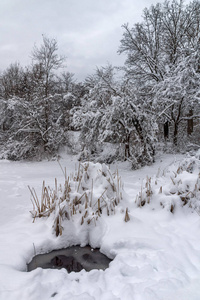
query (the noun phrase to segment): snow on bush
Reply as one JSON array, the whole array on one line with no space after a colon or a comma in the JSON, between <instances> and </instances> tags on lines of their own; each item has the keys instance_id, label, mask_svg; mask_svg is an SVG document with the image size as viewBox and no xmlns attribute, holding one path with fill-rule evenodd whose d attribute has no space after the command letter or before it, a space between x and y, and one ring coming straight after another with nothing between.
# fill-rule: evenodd
<instances>
[{"instance_id":1,"label":"snow on bush","mask_svg":"<svg viewBox=\"0 0 200 300\"><path fill-rule=\"evenodd\" d=\"M105 164L87 162L83 163L80 163L77 171L69 176L66 175L66 169L62 171L65 175L65 181L64 185L58 185L56 178L55 181L55 188L46 187L44 181L42 189L41 202L39 202L37 195L34 189L29 187L32 197L33 209L31 213L34 218L48 217L53 214L54 220L53 227L57 235L55 236L62 235L63 228L62 224L64 220L71 220L78 219L80 226L84 223L90 224L92 222L96 223L98 219L102 214L113 215L116 213L116 206L119 204L123 197L123 191L121 179L117 171L113 174L111 174L110 170ZM126 208L125 221L129 221L128 210Z\"/></svg>"},{"instance_id":2,"label":"snow on bush","mask_svg":"<svg viewBox=\"0 0 200 300\"><path fill-rule=\"evenodd\" d=\"M168 210L173 213L176 207L180 207L187 206L193 210L200 214L200 152L199 150L195 156L191 156L183 160L179 165L180 166L175 165L171 166L164 172L160 176L159 172L154 178L147 177L146 180L145 185L141 187L141 190L136 197L136 201L137 206L141 207L147 204L151 204L153 209L157 208L160 206Z\"/></svg>"}]
</instances>

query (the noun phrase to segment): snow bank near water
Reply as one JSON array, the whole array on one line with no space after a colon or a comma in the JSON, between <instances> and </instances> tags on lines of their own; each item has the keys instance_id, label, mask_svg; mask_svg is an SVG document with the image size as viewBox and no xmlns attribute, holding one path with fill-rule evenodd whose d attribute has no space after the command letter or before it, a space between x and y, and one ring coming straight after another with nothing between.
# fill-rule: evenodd
<instances>
[{"instance_id":1,"label":"snow bank near water","mask_svg":"<svg viewBox=\"0 0 200 300\"><path fill-rule=\"evenodd\" d=\"M44 178L48 185L52 186L56 177L59 182L63 182L63 175L57 162L50 162L46 161L35 163L0 161L0 191L1 199L0 222L0 300L35 300L39 299L74 300L110 300L114 299L129 300L200 300L200 217L197 212L197 205L200 200L197 189L195 195L190 193L190 198L184 206L180 195L186 196L188 186L194 192L199 170L199 158L186 158L195 160L192 171L183 168L183 156L166 155L158 158L154 165L135 171L130 171L126 163L117 165L124 184L125 196L118 214L110 215L102 214L97 224L80 226L80 220L69 220L65 225L62 235L57 237L52 232L53 219L51 217L38 219L33 224L31 215L29 212L32 208L29 191L27 185L34 186L39 195ZM95 270L88 272L84 271L68 274L66 270L44 270L40 268L28 273L26 271L26 265L35 254L44 253L51 250L78 244L84 245L88 243L93 247L99 247L103 253L113 259L109 268L104 271ZM152 192L150 202L142 206L137 203L137 197L141 191L145 192L146 176L151 179ZM61 164L67 167L67 173L73 172L76 161L70 155L62 159ZM173 201L177 204L172 213L160 205L161 197L165 207L167 202ZM124 222L124 209L129 206L130 222ZM171 179L172 173L177 171L180 166L184 169ZM159 192L162 185L162 193ZM190 202L195 205L191 207ZM111 170L116 167L111 166Z\"/></svg>"},{"instance_id":2,"label":"snow bank near water","mask_svg":"<svg viewBox=\"0 0 200 300\"><path fill-rule=\"evenodd\" d=\"M33 208L31 212L35 222L36 217L37 218L53 216L54 218L53 227L57 236L62 234L66 227L68 229L68 221L71 220L81 226L88 227L92 222L96 225L99 218L102 214L106 214L108 216L116 214L121 200L123 192L121 180L117 170L113 175L105 164L94 163L90 162L83 163L79 163L78 170L68 176L61 165L64 175L64 183L58 185L57 179L55 179L55 187L53 188L45 186L45 182L43 182L41 200L40 202L34 188L30 189L32 198ZM126 219L128 219L128 213L126 213Z\"/></svg>"}]
</instances>

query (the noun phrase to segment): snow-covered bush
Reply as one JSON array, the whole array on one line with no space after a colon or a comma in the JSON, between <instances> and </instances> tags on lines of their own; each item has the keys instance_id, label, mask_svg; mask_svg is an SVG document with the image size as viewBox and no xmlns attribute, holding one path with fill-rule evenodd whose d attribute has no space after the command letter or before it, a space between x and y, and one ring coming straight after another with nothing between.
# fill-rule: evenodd
<instances>
[{"instance_id":1,"label":"snow-covered bush","mask_svg":"<svg viewBox=\"0 0 200 300\"><path fill-rule=\"evenodd\" d=\"M12 160L18 160L34 158L39 159L43 157L51 157L59 152L57 151L64 145L68 144L68 124L65 120L66 111L64 108L64 98L60 94L46 98L35 97L30 101L16 97L8 100L4 109L5 114L4 121L5 130L0 132L0 136L5 136L3 145L0 152L0 156ZM0 104L4 104L3 99Z\"/></svg>"},{"instance_id":2,"label":"snow-covered bush","mask_svg":"<svg viewBox=\"0 0 200 300\"><path fill-rule=\"evenodd\" d=\"M136 202L137 206L141 207L149 203L154 210L160 206L172 212L172 214L177 207L181 207L186 206L200 214L200 152L199 150L195 156L191 156L183 160L178 166L176 165L171 166L169 169L160 176L154 176L154 178L147 178L145 185L138 194L136 198Z\"/></svg>"},{"instance_id":3,"label":"snow-covered bush","mask_svg":"<svg viewBox=\"0 0 200 300\"><path fill-rule=\"evenodd\" d=\"M80 142L83 151L80 155L80 159L85 159L85 148L87 151L91 160L95 160L102 161L100 153L105 146L105 143L111 143L118 146L114 152L105 159L109 163L118 160L128 160L132 164L132 168L136 169L142 166L151 164L154 160L157 128L157 124L154 115L147 110L141 103L144 99L136 93L136 89L131 85L117 80L114 75L114 68L108 67L99 70L91 77L87 80L86 85L88 91L81 100L83 105L73 114L73 126L81 129L80 138Z\"/></svg>"},{"instance_id":4,"label":"snow-covered bush","mask_svg":"<svg viewBox=\"0 0 200 300\"><path fill-rule=\"evenodd\" d=\"M31 213L34 219L37 218L53 216L54 222L53 226L56 236L62 235L63 228L62 223L66 220L76 220L81 225L84 223L90 224L91 222L95 223L102 214L106 214L108 216L116 214L116 206L119 204L123 197L123 190L121 180L117 170L113 175L105 164L94 164L90 162L86 162L84 163L80 163L77 171L69 176L66 175L66 170L64 171L65 177L65 181L64 185L58 185L57 180L55 180L55 188L46 187L44 181L43 183L41 200L40 204L34 188L30 189L32 197L33 209ZM125 221L128 221L128 210L126 210Z\"/></svg>"}]
</instances>

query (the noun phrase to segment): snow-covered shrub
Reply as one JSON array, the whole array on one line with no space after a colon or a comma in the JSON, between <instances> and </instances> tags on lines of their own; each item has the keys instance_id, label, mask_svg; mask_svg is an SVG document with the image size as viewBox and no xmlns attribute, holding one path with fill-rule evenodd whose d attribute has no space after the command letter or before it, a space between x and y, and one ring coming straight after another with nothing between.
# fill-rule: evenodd
<instances>
[{"instance_id":1,"label":"snow-covered shrub","mask_svg":"<svg viewBox=\"0 0 200 300\"><path fill-rule=\"evenodd\" d=\"M147 204L151 205L153 209L157 208L160 206L172 212L173 213L176 207L181 207L186 206L197 211L200 215L200 151L195 155L197 156L192 156L185 159L178 165L174 165L169 168L167 172L162 174L162 176L158 176L151 179L147 177L146 183L144 187L142 185L141 190L136 197L136 201L137 206L141 207Z\"/></svg>"},{"instance_id":2,"label":"snow-covered shrub","mask_svg":"<svg viewBox=\"0 0 200 300\"><path fill-rule=\"evenodd\" d=\"M67 121L65 121L64 98L60 95L56 95L43 98L35 97L30 101L21 98L13 97L12 99L8 99L6 105L4 100L0 100L0 114L1 112L1 105L5 105L3 123L0 122L0 127L5 127L0 133L1 139L4 141L0 151L0 157L6 158L12 160L18 160L34 158L39 159L45 157L51 157L59 152L57 151L64 145L68 144L68 130Z\"/></svg>"},{"instance_id":3,"label":"snow-covered shrub","mask_svg":"<svg viewBox=\"0 0 200 300\"><path fill-rule=\"evenodd\" d=\"M62 224L64 220L76 220L81 225L84 223L90 224L91 222L95 223L102 214L110 215L114 215L116 211L116 207L121 201L123 196L123 192L121 180L117 171L112 175L108 167L104 164L86 162L84 163L80 163L77 171L69 176L67 176L65 170L65 181L64 185L58 185L55 179L55 188L46 187L43 182L41 201L40 203L34 188L30 189L32 197L33 209L31 213L34 218L48 217L53 214L54 222L53 227L57 235L55 236L62 235L63 228ZM128 221L128 209L126 212L125 221Z\"/></svg>"},{"instance_id":4,"label":"snow-covered shrub","mask_svg":"<svg viewBox=\"0 0 200 300\"><path fill-rule=\"evenodd\" d=\"M119 81L115 74L115 69L110 66L96 71L95 75L88 77L85 83L87 91L81 99L81 106L73 113L73 127L81 130L80 137L80 142L83 151L80 155L80 159L85 159L85 148L89 154L90 159L102 162L104 159L108 163L118 160L129 160L133 169L136 169L154 162L157 127L157 123L154 114L142 104L145 100L137 94L137 90L132 83L128 84L126 80ZM105 157L103 152L106 142L117 146L115 151ZM103 155L101 158L101 151Z\"/></svg>"}]
</instances>

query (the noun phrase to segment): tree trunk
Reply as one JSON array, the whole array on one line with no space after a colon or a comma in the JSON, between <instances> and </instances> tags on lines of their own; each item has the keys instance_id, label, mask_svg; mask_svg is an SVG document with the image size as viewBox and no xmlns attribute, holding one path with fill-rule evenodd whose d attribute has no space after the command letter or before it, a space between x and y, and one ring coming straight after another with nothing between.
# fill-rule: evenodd
<instances>
[{"instance_id":1,"label":"tree trunk","mask_svg":"<svg viewBox=\"0 0 200 300\"><path fill-rule=\"evenodd\" d=\"M164 124L164 138L165 140L168 139L169 135L169 123L167 120Z\"/></svg>"},{"instance_id":2,"label":"tree trunk","mask_svg":"<svg viewBox=\"0 0 200 300\"><path fill-rule=\"evenodd\" d=\"M190 135L193 133L193 118L190 118L193 116L193 111L194 110L190 109L188 116L190 119L187 120L187 134Z\"/></svg>"},{"instance_id":3,"label":"tree trunk","mask_svg":"<svg viewBox=\"0 0 200 300\"><path fill-rule=\"evenodd\" d=\"M178 128L178 124L176 121L174 124L174 130L173 143L176 147L177 146L177 142Z\"/></svg>"},{"instance_id":4,"label":"tree trunk","mask_svg":"<svg viewBox=\"0 0 200 300\"><path fill-rule=\"evenodd\" d=\"M174 128L173 143L176 147L177 146L178 130L178 126L180 122L181 111L182 109L182 105L184 98L185 97L182 97L178 105L178 110L177 117L175 118L173 110L174 110L174 106L173 104L171 113L172 119L174 122Z\"/></svg>"},{"instance_id":5,"label":"tree trunk","mask_svg":"<svg viewBox=\"0 0 200 300\"><path fill-rule=\"evenodd\" d=\"M130 134L126 137L125 146L125 161L127 157L128 159L130 156Z\"/></svg>"}]
</instances>

